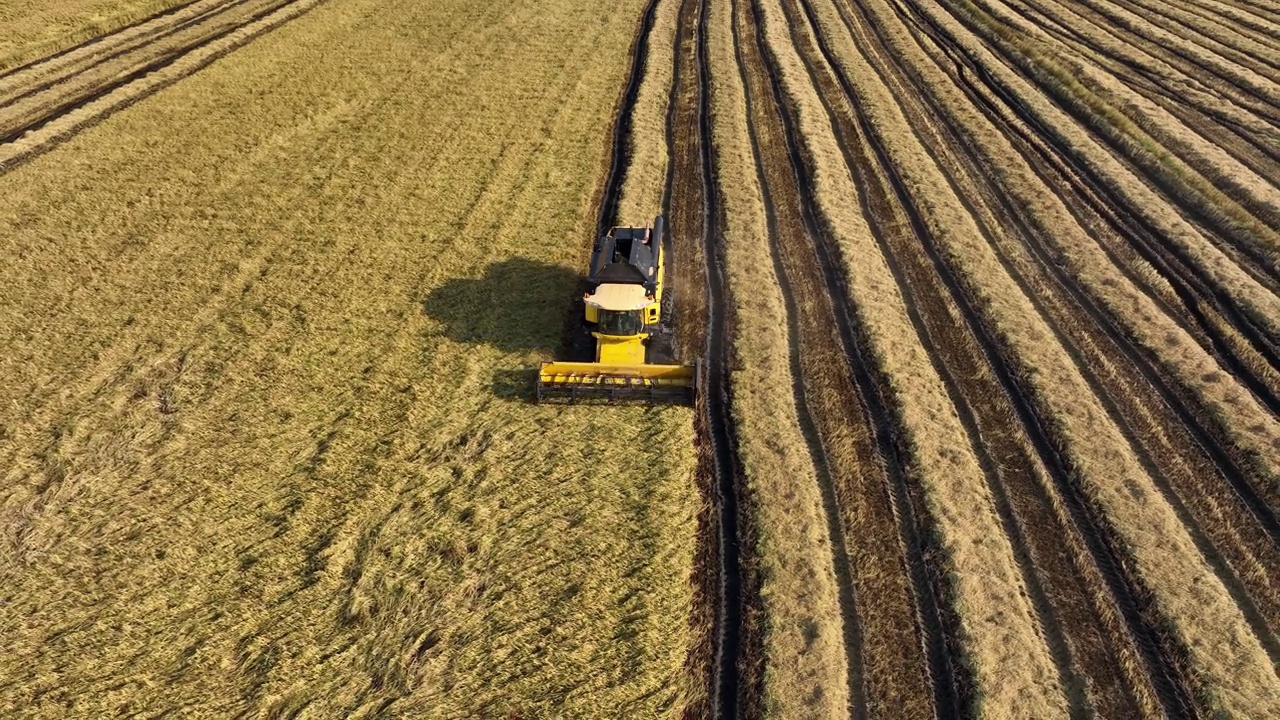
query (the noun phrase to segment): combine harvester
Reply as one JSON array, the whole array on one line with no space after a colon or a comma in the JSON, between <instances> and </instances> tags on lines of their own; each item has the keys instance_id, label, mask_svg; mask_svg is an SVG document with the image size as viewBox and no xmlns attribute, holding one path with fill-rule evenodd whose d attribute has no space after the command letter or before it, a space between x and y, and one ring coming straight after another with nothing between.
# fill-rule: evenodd
<instances>
[{"instance_id":1,"label":"combine harvester","mask_svg":"<svg viewBox=\"0 0 1280 720\"><path fill-rule=\"evenodd\" d=\"M672 361L671 292L665 292L664 218L658 216L652 228L614 228L597 240L593 249L581 328L576 329L579 337L595 337L595 362L545 362L541 365L536 387L537 400L673 402L693 404L697 398L700 371L699 364L659 364Z\"/></svg>"}]
</instances>

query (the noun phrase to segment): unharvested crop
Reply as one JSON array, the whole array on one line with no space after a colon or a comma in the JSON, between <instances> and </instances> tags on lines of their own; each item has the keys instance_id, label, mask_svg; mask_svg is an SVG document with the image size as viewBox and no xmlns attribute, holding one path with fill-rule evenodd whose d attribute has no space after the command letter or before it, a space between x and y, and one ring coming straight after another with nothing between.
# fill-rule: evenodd
<instances>
[{"instance_id":1,"label":"unharvested crop","mask_svg":"<svg viewBox=\"0 0 1280 720\"><path fill-rule=\"evenodd\" d=\"M563 315L588 252L608 121L629 56L597 49L629 45L640 3L585 9L576 4L462 3L409 6L358 0L323 6L0 177L3 271L0 318L2 507L0 708L93 715L182 708L198 714L393 711L438 715L589 714L603 706L641 715L678 712L685 697L695 516L701 502L690 479L694 455L688 410L536 407L528 403L528 368L558 351Z\"/></svg>"}]
</instances>

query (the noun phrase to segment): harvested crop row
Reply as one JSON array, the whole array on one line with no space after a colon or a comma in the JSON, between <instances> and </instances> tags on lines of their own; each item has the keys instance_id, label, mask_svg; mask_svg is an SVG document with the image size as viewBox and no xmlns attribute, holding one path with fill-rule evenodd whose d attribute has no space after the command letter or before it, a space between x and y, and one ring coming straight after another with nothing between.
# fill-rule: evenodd
<instances>
[{"instance_id":1,"label":"harvested crop row","mask_svg":"<svg viewBox=\"0 0 1280 720\"><path fill-rule=\"evenodd\" d=\"M1172 156L1165 164L1185 163L1183 183L1204 187L1206 180L1216 186L1222 195L1230 195L1229 203L1242 205L1236 212L1247 211L1261 221L1262 227L1280 224L1280 192L1267 178L1256 175L1203 136L1213 134L1223 126L1215 122L1188 128L1161 107L1147 100L1131 88L1127 77L1116 77L1093 58L1101 54L1124 52L1127 42L1113 40L1104 32L1089 33L1087 23L1081 31L1088 39L1083 43L1063 44L1049 34L1041 22L1024 18L1014 4L984 0L981 6L1003 25L1034 39L1042 52L1055 62L1067 62L1085 89L1097 98L1097 104L1104 104L1127 120L1135 132L1144 133L1147 137L1134 136L1158 154ZM1051 0L1043 0L1049 11L1062 9ZM1206 187L1203 192L1214 194ZM1130 77L1137 73L1124 73Z\"/></svg>"},{"instance_id":2,"label":"harvested crop row","mask_svg":"<svg viewBox=\"0 0 1280 720\"><path fill-rule=\"evenodd\" d=\"M755 501L744 477L739 436L730 419L732 350L726 340L733 330L732 295L724 276L716 193L712 184L712 152L708 118L707 3L703 0L683 0L678 7L665 143L670 160L661 197L670 228L668 263L673 263L674 316L679 354L686 358L702 357L705 382L695 423L699 439L700 478L713 518L706 540L717 552L701 570L703 586L714 585L716 592L706 598L715 603L712 656L705 674L706 704L686 711L699 716L730 717L759 714L763 637L758 613L761 577L755 558L756 538L752 525Z\"/></svg>"},{"instance_id":3,"label":"harvested crop row","mask_svg":"<svg viewBox=\"0 0 1280 720\"><path fill-rule=\"evenodd\" d=\"M1175 213L1157 211L1165 203L1079 129L1071 118L1050 104L1036 87L1006 67L948 14L925 6L904 22L932 24L934 40L951 58L960 59L963 53L982 60L971 66L1000 99L996 106L1017 116L1017 122L1029 125L1031 133L1049 141L1072 175L1085 178L1076 187L1099 211L1112 214L1108 221L1123 242L1150 237L1160 248L1151 248L1144 260L1157 266L1174 257L1231 300L1223 305L1246 313L1254 321L1271 328L1280 314L1280 298L1261 287L1207 243ZM1219 370L1215 346L1188 347L1181 338L1186 326L1175 335L1156 331L1161 313L1147 296L1134 295L1113 307L1116 318L1127 326L1127 331L1193 394L1229 442L1223 444L1243 459L1241 466L1260 478L1267 478L1254 491L1276 501L1275 463L1268 460L1280 447L1280 428L1265 406L1239 384L1251 380L1247 372L1227 384L1204 382ZM1109 303L1119 303L1127 283L1110 282L1094 286L1093 292ZM1149 269L1145 273L1156 285L1172 283L1176 293L1183 276L1176 272L1161 280ZM1093 251L1090 244L1062 246L1064 252ZM1105 273L1108 261L1095 266ZM1135 248L1139 253L1148 252L1139 244ZM1229 367L1231 355L1222 355Z\"/></svg>"},{"instance_id":4,"label":"harvested crop row","mask_svg":"<svg viewBox=\"0 0 1280 720\"><path fill-rule=\"evenodd\" d=\"M102 35L79 45L0 72L0 102L7 103L19 95L57 82L83 69L107 60L164 36L181 30L214 14L222 12L232 3L227 0L193 0L112 33Z\"/></svg>"},{"instance_id":5,"label":"harvested crop row","mask_svg":"<svg viewBox=\"0 0 1280 720\"><path fill-rule=\"evenodd\" d=\"M1209 521L1204 525L1230 553L1259 599L1274 608L1274 591L1266 586L1265 573L1258 571L1277 561L1264 532L1233 495L1225 477L1218 486L1204 484L1203 479L1216 472L1194 449L1198 444L1181 433L1177 418L1148 421L1154 407L1157 419L1165 413L1160 396L1146 401L1148 407L1140 412L1130 402L1135 391L1144 393L1147 386L1141 374L1135 374L1136 381L1120 381L1103 393L1128 406L1121 415L1127 422L1144 424L1137 438L1161 438L1173 428L1173 440L1150 441L1170 474L1184 481L1178 488ZM986 188L991 179L1006 176L1015 165L1006 156L990 161L980 160L1000 135L995 129L958 134L951 129L982 125L960 98L956 98L955 82L963 86L963 79L940 76L937 71L927 72L927 59L896 41L891 55L914 59L913 68L932 81L906 92L898 91L897 96L940 97L931 104L944 119L914 122L914 127L942 129L944 136L933 145L934 156L945 160L954 183L958 183L974 208L981 210L984 203L999 209L1002 199L1011 195L1016 198L1038 185L1033 177L1011 178L1007 187ZM1024 277L1035 277L1034 267L1028 270L1019 258L1018 242L1005 239L1006 229L1022 228L1022 242L1034 248L1041 238L1066 232L1073 220L1059 216L1029 229L1020 219L1042 215L1044 199L1035 204L1016 209L1011 207L985 222L986 232L1001 240L1005 256L1018 262ZM1072 305L1071 295L1055 297L1051 292L1038 307L1057 316L1060 329L1065 327L1078 346L1089 348L1099 340L1075 331L1080 326L1071 313L1059 311ZM1114 350L1086 353L1090 365L1104 369L1114 362L1108 358L1122 357L1123 343ZM971 166L966 180L963 167L955 167L955 155ZM964 135L971 134L986 150L980 151ZM1043 281L1035 281L1036 293L1044 296ZM858 46L871 47L875 37L863 39ZM1109 346L1111 342L1105 327L1100 339ZM1237 538L1235 528L1243 528L1244 542ZM1045 262L1044 267L1058 271L1056 263ZM973 159L965 159L964 147ZM1191 473L1183 472L1183 466L1191 468Z\"/></svg>"},{"instance_id":6,"label":"harvested crop row","mask_svg":"<svg viewBox=\"0 0 1280 720\"><path fill-rule=\"evenodd\" d=\"M1231 18L1215 17L1199 11L1193 4L1185 7L1149 0L1124 0L1114 3L1136 15L1145 17L1153 24L1181 38L1188 43L1196 43L1205 49L1248 68L1273 81L1280 81L1280 43L1274 32L1258 31L1246 24L1237 23Z\"/></svg>"},{"instance_id":7,"label":"harvested crop row","mask_svg":"<svg viewBox=\"0 0 1280 720\"><path fill-rule=\"evenodd\" d=\"M863 214L875 219L880 245L902 287L920 336L945 380L971 443L978 455L1005 527L991 532L1008 534L1069 703L1075 712L1089 704L1110 715L1135 715L1140 702L1150 704L1145 678L1133 672L1136 650L1125 642L1127 634L1078 532L1055 496L1046 468L1020 425L1007 393L1017 389L999 385L988 365L994 350L980 347L948 292L956 292L953 281L938 276L925 250L934 240L892 167L887 165L877 137L870 136L865 117L858 110L857 95L846 76L841 75L841 89L831 79L822 89L845 157L867 199ZM997 715L1019 713L990 692L985 710ZM877 39L852 23L859 46L869 53ZM830 40L817 36L831 71L842 73L842 66L831 58ZM995 642L996 633L975 633L975 643ZM814 10L805 5L804 22L791 21L792 28L814 20ZM1007 660L994 661L989 653L980 668L998 668ZM864 250L856 255L861 266L870 253ZM1008 658L1011 653L1006 649L993 657ZM1006 683L1013 675L1000 669ZM1027 644L1027 637L1007 640Z\"/></svg>"},{"instance_id":8,"label":"harvested crop row","mask_svg":"<svg viewBox=\"0 0 1280 720\"><path fill-rule=\"evenodd\" d=\"M549 237L590 238L594 216L587 202L604 162L600 139L628 57L597 48L626 46L636 27L640 3L600 5L587 23L580 3L404 4L351 0L330 4L0 178L6 245L2 321L4 494L3 586L21 602L4 603L1 708L96 716L132 712L360 714L590 715L607 706L645 717L674 712L691 692L685 670L696 511L692 431L687 410L534 407L524 402L527 370L559 343L559 315L576 284L585 242L530 243L531 217Z\"/></svg>"},{"instance_id":9,"label":"harvested crop row","mask_svg":"<svg viewBox=\"0 0 1280 720\"><path fill-rule=\"evenodd\" d=\"M1095 270L1084 270L1080 279L1065 271L1056 259L1063 251L1073 258L1090 245L1088 237L1074 228L1087 215L1088 206L1072 201L1070 192L1059 198L1041 183L1070 188L1069 176L1043 158L1043 142L997 116L986 119L975 115L956 86L967 88L974 103L992 102L955 75L949 77L928 65L925 56L890 38L895 54L911 59L923 82L913 83L914 94L927 100L926 117L917 127L938 129L931 147L974 210L984 215L984 232L998 242L1005 260L1017 267L1024 283L1035 289L1039 310L1052 316L1105 388L1100 394L1122 408L1111 412L1127 428L1129 440L1146 448L1191 514L1183 519L1213 537L1208 553L1216 546L1251 589L1241 600L1247 605L1252 594L1275 628L1279 616L1275 589L1267 581L1265 568L1277 564L1276 546L1266 538L1277 529L1264 504L1244 502L1249 488L1235 485L1246 472L1231 462L1204 430L1193 400L1169 385L1164 374L1133 348L1106 313L1082 288L1123 286L1124 277L1116 274L1101 284L1092 278L1095 273L1109 270L1105 262L1094 262ZM1020 157L1001 137L1001 129L1019 147ZM1068 214L1062 202L1070 204L1076 218ZM951 63L940 63L938 69L952 69Z\"/></svg>"},{"instance_id":10,"label":"harvested crop row","mask_svg":"<svg viewBox=\"0 0 1280 720\"><path fill-rule=\"evenodd\" d=\"M855 706L906 708L909 714L956 713L974 691L969 665L959 665L957 619L942 603L952 596L934 531L933 502L922 493L917 461L929 468L939 457L913 452L918 439L905 432L897 393L889 391L863 326L868 319L855 315L847 297L837 249L829 246L826 231L819 229L809 162L797 137L797 118L789 113L778 57L776 15L772 32L761 25L762 7L739 10L739 40L767 202L773 216L771 232L779 278L803 311L798 319L800 376L834 492L850 559L858 625L859 648L861 687L850 688ZM903 653L911 642L904 632L919 636L924 656ZM917 618L911 625L890 618L903 610ZM925 672L932 695L920 695L928 685L907 675ZM901 556L896 569L888 563L895 549ZM961 456L953 466L962 470L965 459ZM879 515L880 506L897 515Z\"/></svg>"},{"instance_id":11,"label":"harvested crop row","mask_svg":"<svg viewBox=\"0 0 1280 720\"><path fill-rule=\"evenodd\" d=\"M1004 461L1028 455L1011 433L1008 419L1014 414L1000 405L1001 391L982 386L984 370L978 350L958 327L956 309L938 293L946 286L934 277L920 251L928 232L897 182L895 171L885 163L877 139L855 129L854 106L841 100L829 50L820 51L809 35L810 7L791 9L787 25L804 57L809 79L825 100L826 118L836 127L837 138L813 124L818 118L807 118L810 129L804 133L813 155L818 200L829 232L843 242L851 295L865 318L872 345L879 347L878 361L903 404L904 430L916 454L912 464L920 468L918 480L946 550L967 663L976 672L975 703L993 715L1064 714L1062 686L1070 673L1062 654L1060 629L1034 573L1023 528L1012 513L1006 483L1011 478L997 468ZM901 286L906 306L893 307L885 301L894 296L883 291L871 294L862 288ZM796 102L805 126L805 114L822 115L816 96ZM874 222L875 229L854 242L847 233ZM835 199L865 193L862 208ZM1057 648L1055 659L1040 633L1043 626ZM800 77L789 78L801 98L804 85ZM1002 607L997 620L979 608ZM883 252L891 271L872 259ZM913 350L907 338L919 338L924 347ZM845 173L852 170L858 187L849 184ZM932 377L923 368L936 367L941 375ZM995 539L975 545L973 537Z\"/></svg>"},{"instance_id":12,"label":"harvested crop row","mask_svg":"<svg viewBox=\"0 0 1280 720\"><path fill-rule=\"evenodd\" d=\"M1107 0L1083 0L1081 6L1131 33L1135 44L1172 64L1190 75L1203 77L1237 103L1267 118L1274 119L1280 116L1280 85L1260 75L1252 68L1223 57L1197 43L1204 41L1201 35L1190 40L1165 30L1152 21L1149 13L1139 14Z\"/></svg>"},{"instance_id":13,"label":"harvested crop row","mask_svg":"<svg viewBox=\"0 0 1280 720\"><path fill-rule=\"evenodd\" d=\"M40 0L3 0L0 4L0 25L7 31L0 38L0 76L21 67L52 55L95 43L108 34L149 22L159 15L176 13L201 0L59 0L55 2Z\"/></svg>"},{"instance_id":14,"label":"harvested crop row","mask_svg":"<svg viewBox=\"0 0 1280 720\"><path fill-rule=\"evenodd\" d=\"M155 44L145 43L99 65L90 65L70 75L67 81L46 87L37 83L30 94L18 94L14 103L0 110L0 171L4 171L54 147L106 117L196 72L240 47L311 10L324 0L270 0L259 5L251 2L230 4L248 12L231 14L209 13L172 35L159 33L161 40Z\"/></svg>"},{"instance_id":15,"label":"harvested crop row","mask_svg":"<svg viewBox=\"0 0 1280 720\"><path fill-rule=\"evenodd\" d=\"M1154 197L1163 194L1169 198L1162 204L1154 198L1145 204L1153 209L1167 205L1166 216L1186 217L1190 226L1219 252L1227 253L1248 274L1280 277L1280 234L1169 152L1142 127L1114 107L1105 96L1093 91L1077 77L1080 73L1036 43L1031 42L978 4L982 0L957 0L947 5L947 11L985 42L1011 70L1020 74L1073 115L1086 133L1092 133L1097 142L1114 150L1108 162L1121 164L1133 181Z\"/></svg>"},{"instance_id":16,"label":"harvested crop row","mask_svg":"<svg viewBox=\"0 0 1280 720\"><path fill-rule=\"evenodd\" d=\"M1188 4L1192 7L1201 8L1210 18L1229 20L1259 32L1265 36L1270 36L1276 23L1280 23L1280 14L1264 0L1257 2L1253 0L1193 0Z\"/></svg>"},{"instance_id":17,"label":"harvested crop row","mask_svg":"<svg viewBox=\"0 0 1280 720\"><path fill-rule=\"evenodd\" d=\"M1280 366L1280 343L1268 329L1247 315L1241 314L1230 300L1217 293L1200 276L1193 265L1188 266L1175 256L1169 259L1179 272L1175 280L1183 297L1194 295L1194 302L1187 302L1192 322L1216 341L1235 362L1233 369L1250 380L1253 388L1266 401L1280 397L1280 375L1274 368ZM1160 147L1161 164L1172 165L1178 162L1165 147L1175 148L1191 157L1191 163L1207 169L1227 187L1223 188L1258 212L1250 216L1240 204L1232 204L1233 214L1244 217L1257 227L1268 228L1275 222L1275 208L1280 208L1280 196L1273 186L1259 178L1248 181L1249 172L1220 155L1215 161L1216 148L1185 132L1173 118L1163 117L1160 107L1132 103L1127 113L1141 121L1152 133L1134 128L1148 147ZM1146 243L1145 255L1166 258L1170 255L1160 242ZM1126 89L1113 80L1098 76L1100 83L1112 86L1106 93L1115 96L1125 95ZM1193 205L1223 191L1210 189L1207 195L1191 192ZM1265 287L1270 286L1269 277L1255 276ZM1076 72L1088 75L1091 70L1077 65ZM1028 26L1019 31L1034 34L1038 30ZM1204 177L1196 175L1195 180L1203 186ZM1136 244L1144 243L1141 237L1131 239ZM1224 325L1232 328L1224 334L1220 330ZM1182 173L1184 178L1191 171L1184 167ZM1272 408L1280 407L1280 401L1273 401ZM1219 242L1219 247L1231 244Z\"/></svg>"},{"instance_id":18,"label":"harvested crop row","mask_svg":"<svg viewBox=\"0 0 1280 720\"><path fill-rule=\"evenodd\" d=\"M709 31L717 188L721 198L725 267L730 287L749 289L731 294L735 316L753 319L747 331L734 332L733 421L738 433L744 473L755 501L751 520L758 533L754 556L764 580L760 589L764 648L763 707L769 716L848 717L847 707L863 705L849 696L849 685L859 685L858 628L845 543L828 472L815 445L813 421L799 378L797 310L793 295L782 291L771 263L760 261L763 248L769 247L769 224L761 188L760 165L750 136L744 87L735 58L733 17L728 3L711 3Z\"/></svg>"},{"instance_id":19,"label":"harvested crop row","mask_svg":"<svg viewBox=\"0 0 1280 720\"><path fill-rule=\"evenodd\" d=\"M1093 502L1101 502L1104 507L1110 505L1107 512L1115 519L1115 511L1120 508L1121 504L1109 505L1113 503L1122 503L1124 499L1113 496L1107 500L1106 495L1112 482L1110 479L1102 480L1105 476L1103 471L1104 465L1094 465L1091 470L1086 465L1093 462L1080 456L1088 454L1082 451L1078 438L1071 438L1071 433L1065 433L1063 436L1066 441L1067 454L1086 480L1091 476L1095 478L1092 488L1088 482L1084 485L1092 493L1099 493L1101 496L1094 496ZM1056 418L1055 423L1063 423L1056 427L1068 431L1070 421L1063 417L1064 413L1068 415L1076 411L1060 399L1054 400L1052 396L1057 392L1056 388L1061 387L1067 382L1064 378L1047 387L1035 388L1036 377L1044 374L1052 363L1044 363L1037 361L1036 366L1036 373L1029 375L1034 391L1030 396L1037 398L1038 404L1048 400L1051 404L1048 412L1042 412L1044 417ZM1131 522L1120 518L1114 520L1116 531L1122 534L1129 535L1139 528L1146 530L1156 527L1162 527L1162 532L1172 532L1175 536L1179 534L1180 519L1170 518L1164 521L1162 526L1157 526L1145 521ZM964 273L970 278L967 282L978 285L990 283L999 278L1002 273L997 270L985 270L981 272L968 272ZM1167 592L1172 590L1176 593L1176 588L1169 587L1161 588L1159 584L1165 582L1161 573L1152 573L1148 572L1143 574L1147 582L1153 585L1153 590L1159 595L1162 591ZM1001 308L1001 299L1005 297L1016 296L1020 291L1014 291L1012 295L1005 293L992 293L988 295L990 306L986 313L991 313ZM1014 351L1010 356L1014 358L1026 358L1037 357L1037 353L1030 352L1027 348L1023 347ZM905 126L922 127L922 123L918 120L908 124L899 119L885 124L885 127L901 127ZM1015 325L1006 325L1003 331L1007 336L1006 343L1015 335L1014 328L1031 324L1026 322ZM1218 625L1198 626L1193 623L1189 632L1193 635L1219 627ZM952 251L959 262L958 267L962 267L972 249L964 252ZM1182 547L1184 552L1191 550L1188 557L1195 558L1198 550L1193 549L1193 544L1188 542L1184 538ZM1252 639L1251 631L1245 630L1239 637L1246 643L1258 641ZM1162 508L1158 501L1152 506L1151 511L1162 513L1170 513L1168 507ZM1228 617L1239 611L1230 611L1230 602L1217 606L1225 611ZM1087 390L1080 394L1077 402L1082 402L1086 398L1092 396L1092 392ZM882 21L892 23L893 21L884 19L893 17L894 13L885 14L878 10ZM1220 658L1201 656L1200 662L1211 663L1216 661ZM1015 185L1010 186L1000 189L1000 193L1008 193L1014 191ZM1095 448L1098 444L1098 438L1103 435L1090 433ZM918 22L920 18L927 18L924 12L913 10ZM1114 436L1118 448L1123 448L1126 441ZM1127 461L1135 464L1134 469L1135 476L1140 477L1143 471L1137 469L1137 465L1134 460ZM904 159L910 156L901 155L903 167L910 167L909 163ZM937 187L939 183L935 181L922 185L926 187ZM898 92L895 96L904 98L909 97L910 93ZM1223 683L1222 687L1226 687L1223 678L1227 675L1219 675L1217 682ZM1193 606L1183 605L1184 611L1198 609ZM876 106L864 100L864 105L870 109ZM1159 560L1149 554L1144 562L1149 562L1153 559ZM973 137L983 137L984 133L974 132ZM990 169L1001 168L1004 165L990 165ZM1124 456L1122 451L1113 457L1118 459ZM1192 560L1192 567L1199 562L1203 568L1202 561ZM1040 357L1044 357L1043 347L1038 352ZM1236 619L1237 627L1241 627L1241 621ZM1083 420L1082 416L1077 416L1077 420ZM1254 697L1265 697L1265 693ZM1076 457L1071 457L1072 453L1076 453ZM1207 580L1213 575L1206 575ZM1071 445L1076 445L1073 451ZM1052 407L1057 404L1057 408Z\"/></svg>"},{"instance_id":20,"label":"harvested crop row","mask_svg":"<svg viewBox=\"0 0 1280 720\"><path fill-rule=\"evenodd\" d=\"M1037 27L1076 51L1079 57L1088 58L1112 74L1135 92L1192 128L1262 178L1273 177L1280 172L1280 136L1271 125L1220 100L1220 96L1195 78L1187 78L1162 62L1143 53L1121 38L1115 26L1100 26L1090 22L1077 8L1048 0L1033 2L1009 2L1006 6ZM1264 138L1269 134L1275 136L1274 142L1261 142L1258 136Z\"/></svg>"}]
</instances>

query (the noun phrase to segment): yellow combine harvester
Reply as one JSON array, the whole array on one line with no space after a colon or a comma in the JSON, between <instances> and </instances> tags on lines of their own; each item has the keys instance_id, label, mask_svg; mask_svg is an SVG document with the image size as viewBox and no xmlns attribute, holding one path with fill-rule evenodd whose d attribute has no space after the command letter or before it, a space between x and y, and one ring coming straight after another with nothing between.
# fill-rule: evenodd
<instances>
[{"instance_id":1,"label":"yellow combine harvester","mask_svg":"<svg viewBox=\"0 0 1280 720\"><path fill-rule=\"evenodd\" d=\"M699 365L663 364L672 362L671 293L665 287L664 219L658 216L652 228L614 228L604 237L598 239L594 247L583 305L582 327L576 330L580 338L588 334L595 339L595 362L544 362L541 366L536 389L537 400L549 399L664 402L671 401L694 403L698 392Z\"/></svg>"}]
</instances>

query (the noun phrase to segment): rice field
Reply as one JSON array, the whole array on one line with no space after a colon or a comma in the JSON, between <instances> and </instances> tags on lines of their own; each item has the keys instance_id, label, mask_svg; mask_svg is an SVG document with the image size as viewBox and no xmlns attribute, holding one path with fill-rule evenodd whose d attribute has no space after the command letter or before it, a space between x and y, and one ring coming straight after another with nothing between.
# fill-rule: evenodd
<instances>
[{"instance_id":1,"label":"rice field","mask_svg":"<svg viewBox=\"0 0 1280 720\"><path fill-rule=\"evenodd\" d=\"M406 7L379 0L204 0L170 10L65 1L45 16L0 1L0 23L15 23L0 57L0 450L5 481L0 496L0 711L84 715L133 713L562 717L1273 717L1280 707L1280 11L1252 0L633 0L620 4L447 3ZM560 354L597 224L645 224L662 212L670 225L679 354L703 362L697 408L533 405L531 367Z\"/></svg>"}]
</instances>

